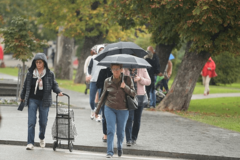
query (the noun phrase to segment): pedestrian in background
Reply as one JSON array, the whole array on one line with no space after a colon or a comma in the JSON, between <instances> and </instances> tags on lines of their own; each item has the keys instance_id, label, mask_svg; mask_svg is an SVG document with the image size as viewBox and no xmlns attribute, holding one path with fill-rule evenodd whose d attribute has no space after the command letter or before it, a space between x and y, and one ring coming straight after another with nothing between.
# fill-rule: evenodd
<instances>
[{"instance_id":1,"label":"pedestrian in background","mask_svg":"<svg viewBox=\"0 0 240 160\"><path fill-rule=\"evenodd\" d=\"M96 110L95 115L99 114L100 109L105 102L105 109L104 109L107 125L107 153L106 158L110 158L113 156L114 152L114 137L115 131L116 129L117 140L117 144L118 156L121 157L123 153L122 146L122 142L123 144L126 123L128 118L129 112L126 106L126 94L132 96L130 97L134 97L136 93L135 92L133 84L131 79L129 76L125 76L121 73L123 71L122 66L121 64L111 64L111 70L113 74L114 75L110 77L105 80L103 92L99 102ZM123 81L123 76L124 76L124 80ZM116 124L116 128L115 130L115 126Z\"/></svg>"},{"instance_id":2,"label":"pedestrian in background","mask_svg":"<svg viewBox=\"0 0 240 160\"><path fill-rule=\"evenodd\" d=\"M51 56L52 62L52 66L54 67L55 52L53 48L52 50Z\"/></svg>"},{"instance_id":3,"label":"pedestrian in background","mask_svg":"<svg viewBox=\"0 0 240 160\"><path fill-rule=\"evenodd\" d=\"M101 69L106 68L106 67L96 65L98 64L98 61L94 60L94 58L98 55L93 55L89 64L88 69L88 74L87 78L89 78L89 76L91 76L90 83L90 101L91 111L90 118L93 120L95 116L96 101L95 100L98 89L96 85L97 80L99 73ZM97 54L99 54L101 50L105 49L104 48L104 45L98 45L97 48ZM97 119L96 120L96 121L101 122L101 115L99 114Z\"/></svg>"},{"instance_id":4,"label":"pedestrian in background","mask_svg":"<svg viewBox=\"0 0 240 160\"><path fill-rule=\"evenodd\" d=\"M89 76L88 71L88 67L91 60L92 56L97 54L97 45L95 45L95 46L91 48L90 54L85 61L84 66L84 73L86 77L85 76L85 80L86 88L84 93L87 94L87 90L88 90L90 86L90 82L91 76Z\"/></svg>"},{"instance_id":5,"label":"pedestrian in background","mask_svg":"<svg viewBox=\"0 0 240 160\"><path fill-rule=\"evenodd\" d=\"M164 91L163 88L163 86L165 90L165 94L167 94L169 90L168 83L169 80L172 74L172 63L169 59L168 62L166 66L165 70L163 74L161 73L160 72L159 76L163 76L165 77L161 80L160 84L160 88L163 92Z\"/></svg>"},{"instance_id":6,"label":"pedestrian in background","mask_svg":"<svg viewBox=\"0 0 240 160\"><path fill-rule=\"evenodd\" d=\"M209 85L211 78L216 77L217 75L215 71L216 67L215 63L212 59L211 57L210 57L204 66L201 72L203 84L205 88L204 91L204 96L207 96L209 94L210 90Z\"/></svg>"},{"instance_id":7,"label":"pedestrian in background","mask_svg":"<svg viewBox=\"0 0 240 160\"><path fill-rule=\"evenodd\" d=\"M155 51L152 46L148 46L147 51L152 53L153 54L152 59L153 60L151 60L154 65L155 66L151 68L153 68L154 75L154 79L152 76L151 81L151 86L147 88L150 89L149 96L150 102L149 106L153 108L157 107L156 106L156 96L155 87L152 87L152 85L154 85L156 81L157 77L157 76L160 72L160 62L158 57Z\"/></svg>"},{"instance_id":8,"label":"pedestrian in background","mask_svg":"<svg viewBox=\"0 0 240 160\"><path fill-rule=\"evenodd\" d=\"M0 68L5 68L4 59L4 54L2 46L0 44Z\"/></svg>"},{"instance_id":9,"label":"pedestrian in background","mask_svg":"<svg viewBox=\"0 0 240 160\"><path fill-rule=\"evenodd\" d=\"M52 91L59 95L60 96L64 96L59 88L54 76L53 72L50 71L48 67L46 54L42 53L37 53L34 58L25 79L23 88L20 97L22 98L19 100L23 101L25 106L28 106L28 137L26 150L32 150L34 147L35 128L36 122L37 116L36 118L37 110L39 110L39 131L40 147L44 148L45 146L45 134L48 118L49 107L52 105Z\"/></svg>"},{"instance_id":10,"label":"pedestrian in background","mask_svg":"<svg viewBox=\"0 0 240 160\"><path fill-rule=\"evenodd\" d=\"M134 110L129 110L129 116L127 122L125 131L126 133L126 140L127 146L130 146L136 144L136 141L138 137L139 129L140 131L141 118L142 112L144 107L148 105L148 99L146 93L145 86L149 86L151 84L151 80L146 69L144 68L140 68L136 69L135 68L131 69L124 69L123 73L131 77L133 82L134 82L134 87L137 93L138 101L138 109Z\"/></svg>"},{"instance_id":11,"label":"pedestrian in background","mask_svg":"<svg viewBox=\"0 0 240 160\"><path fill-rule=\"evenodd\" d=\"M98 77L97 82L96 84L98 89L102 89L101 90L99 97L101 97L104 86L104 82L106 78L111 77L113 75L110 68L105 68L107 69L101 69ZM104 112L104 107L105 109L104 105L105 105L104 103L102 108L101 106L102 118L102 125L103 135L102 140L103 142L107 142L107 127L106 120Z\"/></svg>"}]
</instances>

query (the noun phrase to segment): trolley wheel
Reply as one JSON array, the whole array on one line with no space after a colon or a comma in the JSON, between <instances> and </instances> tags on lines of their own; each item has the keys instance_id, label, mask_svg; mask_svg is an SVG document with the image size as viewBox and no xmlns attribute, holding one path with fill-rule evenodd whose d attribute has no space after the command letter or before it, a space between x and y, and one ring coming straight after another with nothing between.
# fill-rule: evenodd
<instances>
[{"instance_id":1,"label":"trolley wheel","mask_svg":"<svg viewBox=\"0 0 240 160\"><path fill-rule=\"evenodd\" d=\"M53 150L56 151L56 146L57 148L58 142L56 141L54 142L53 143Z\"/></svg>"},{"instance_id":2,"label":"trolley wheel","mask_svg":"<svg viewBox=\"0 0 240 160\"><path fill-rule=\"evenodd\" d=\"M73 149L73 145L72 142L70 143L69 144L69 150L71 153Z\"/></svg>"}]
</instances>

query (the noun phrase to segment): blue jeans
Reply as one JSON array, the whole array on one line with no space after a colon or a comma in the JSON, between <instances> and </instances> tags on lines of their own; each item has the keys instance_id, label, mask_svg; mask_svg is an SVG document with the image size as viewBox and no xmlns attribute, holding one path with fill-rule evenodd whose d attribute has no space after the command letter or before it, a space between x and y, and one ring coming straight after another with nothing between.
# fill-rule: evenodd
<instances>
[{"instance_id":1,"label":"blue jeans","mask_svg":"<svg viewBox=\"0 0 240 160\"><path fill-rule=\"evenodd\" d=\"M150 89L150 104L148 105L155 107L156 105L156 97L155 88L154 87ZM154 83L153 81L154 85L156 81L156 75L154 78Z\"/></svg>"},{"instance_id":2,"label":"blue jeans","mask_svg":"<svg viewBox=\"0 0 240 160\"><path fill-rule=\"evenodd\" d=\"M129 116L127 122L125 131L126 135L126 141L128 142L133 140L137 140L138 134L140 129L141 119L142 112L145 104L143 104L139 98L140 102L139 100L138 104L139 102L138 109L134 110L130 110L129 112Z\"/></svg>"},{"instance_id":3,"label":"blue jeans","mask_svg":"<svg viewBox=\"0 0 240 160\"><path fill-rule=\"evenodd\" d=\"M39 133L39 137L41 140L45 139L45 134L48 118L49 107L44 107L42 106L43 102L41 100L31 99L30 97L29 101L28 110L28 139L27 143L29 144L33 144L34 146L35 128L37 116L36 118L37 110L38 109L39 111L39 129L40 129Z\"/></svg>"},{"instance_id":4,"label":"blue jeans","mask_svg":"<svg viewBox=\"0 0 240 160\"><path fill-rule=\"evenodd\" d=\"M100 96L101 89L98 89L96 85L96 82L90 82L90 105L92 110L94 110L96 106L95 105L95 97L98 90L99 92L99 98ZM101 114L101 110L100 109L99 114Z\"/></svg>"},{"instance_id":5,"label":"blue jeans","mask_svg":"<svg viewBox=\"0 0 240 160\"><path fill-rule=\"evenodd\" d=\"M120 150L122 149L122 145L124 138L125 128L129 113L129 111L127 110L117 110L109 107L105 105L104 108L105 106L104 112L105 110L105 114L107 125L107 154L113 155L114 153L114 136L115 132L116 129L117 140L117 149ZM118 127L115 129L115 124Z\"/></svg>"}]
</instances>

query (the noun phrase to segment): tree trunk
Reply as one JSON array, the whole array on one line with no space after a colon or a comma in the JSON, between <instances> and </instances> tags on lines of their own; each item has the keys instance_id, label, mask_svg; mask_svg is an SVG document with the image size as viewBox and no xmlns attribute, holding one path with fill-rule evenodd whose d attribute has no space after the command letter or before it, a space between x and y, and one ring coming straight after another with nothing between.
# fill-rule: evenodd
<instances>
[{"instance_id":1,"label":"tree trunk","mask_svg":"<svg viewBox=\"0 0 240 160\"><path fill-rule=\"evenodd\" d=\"M197 53L196 51L192 52L188 52L192 42L188 42L187 45L185 54L180 66L180 67L171 88L166 96L157 107L157 109L164 110L184 110L184 111L188 109L189 105L192 95L194 89L199 76L202 69L210 55L208 52L202 52L198 54Z\"/></svg>"},{"instance_id":2,"label":"tree trunk","mask_svg":"<svg viewBox=\"0 0 240 160\"><path fill-rule=\"evenodd\" d=\"M54 71L55 71L56 78L61 79L66 79L71 80L73 75L73 70L72 57L74 46L74 39L63 36L62 39L62 43L61 47L62 53L58 62L55 66L56 66ZM58 54L59 56L59 52L58 50Z\"/></svg>"},{"instance_id":3,"label":"tree trunk","mask_svg":"<svg viewBox=\"0 0 240 160\"><path fill-rule=\"evenodd\" d=\"M156 47L156 53L159 58L160 64L160 72L164 73L166 66L167 65L170 54L175 45L174 44L170 45L158 44Z\"/></svg>"},{"instance_id":4,"label":"tree trunk","mask_svg":"<svg viewBox=\"0 0 240 160\"><path fill-rule=\"evenodd\" d=\"M105 38L103 38L103 34L99 34L98 36L92 37L85 37L85 39L83 47L81 51L81 55L78 59L78 66L76 76L74 82L75 83L83 83L85 82L84 65L86 59L90 54L90 50L93 46L97 44L101 44L103 43Z\"/></svg>"}]
</instances>

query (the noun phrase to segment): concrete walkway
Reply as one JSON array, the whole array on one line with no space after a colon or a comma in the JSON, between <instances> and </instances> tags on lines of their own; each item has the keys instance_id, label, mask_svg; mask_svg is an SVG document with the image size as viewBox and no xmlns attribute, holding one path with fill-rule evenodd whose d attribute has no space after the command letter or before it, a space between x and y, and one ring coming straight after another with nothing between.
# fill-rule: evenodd
<instances>
[{"instance_id":1,"label":"concrete walkway","mask_svg":"<svg viewBox=\"0 0 240 160\"><path fill-rule=\"evenodd\" d=\"M212 126L180 117L180 116L166 112L155 112L144 110L142 115L141 128L137 142L137 145L128 148L124 140L123 146L124 154L130 154L156 156L177 158L190 159L197 159L201 160L206 159L240 159L240 154L239 150L240 144L240 133ZM89 96L78 92L70 91L63 89L64 92L71 96L71 103L74 107L75 123L79 134L74 143L74 149L105 152L107 144L102 142L102 124L90 119L90 115ZM23 150L26 144L27 136L27 107L21 112L17 110L17 106L1 106L1 111L3 118L2 124L0 130L0 144L4 144L23 145ZM56 115L56 111L54 107L51 107L49 114L48 125L46 133L46 137L47 147L52 147L53 140L51 134L51 128ZM37 123L36 128L36 132L35 141L39 142L37 134L39 129ZM66 97L60 97L60 101L68 102ZM214 97L226 97L227 94L219 94ZM195 95L195 99L200 99L200 96L207 98L201 95ZM240 96L240 92L239 94L232 94L232 96ZM116 136L115 138L115 148L116 146ZM38 147L38 143L34 144ZM55 100L55 95L52 96ZM2 74L1 73L0 78L1 80Z\"/></svg>"}]
</instances>

